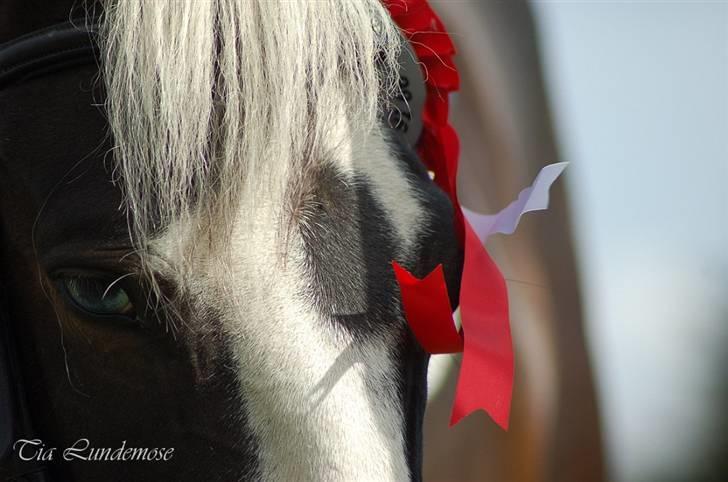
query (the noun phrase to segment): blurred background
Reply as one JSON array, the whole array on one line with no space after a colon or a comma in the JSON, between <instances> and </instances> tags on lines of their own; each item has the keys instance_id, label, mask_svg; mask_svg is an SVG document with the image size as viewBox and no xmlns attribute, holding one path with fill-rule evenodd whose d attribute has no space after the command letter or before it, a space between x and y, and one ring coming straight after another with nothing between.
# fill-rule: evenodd
<instances>
[{"instance_id":1,"label":"blurred background","mask_svg":"<svg viewBox=\"0 0 728 482\"><path fill-rule=\"evenodd\" d=\"M510 432L504 433L482 413L473 414L454 428L447 428L459 358L449 355L433 357L425 440L425 481L470 481L728 481L728 203L728 3L721 1L441 1L430 1L449 29L458 49L457 63L462 77L462 89L453 100L451 116L462 140L460 189L463 205L488 213L503 208L530 184L542 165L564 160L572 163L553 190L550 210L525 216L515 235L494 237L487 245L508 281L516 359L516 382Z\"/></svg>"}]
</instances>

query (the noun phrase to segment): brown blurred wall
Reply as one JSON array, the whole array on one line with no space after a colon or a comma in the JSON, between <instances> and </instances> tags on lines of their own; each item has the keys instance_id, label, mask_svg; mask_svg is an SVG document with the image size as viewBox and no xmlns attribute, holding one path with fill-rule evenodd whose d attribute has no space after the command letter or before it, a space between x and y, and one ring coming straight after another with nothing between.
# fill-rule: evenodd
<instances>
[{"instance_id":1,"label":"brown blurred wall","mask_svg":"<svg viewBox=\"0 0 728 482\"><path fill-rule=\"evenodd\" d=\"M496 236L487 246L507 278L516 358L516 379L510 431L504 432L479 411L452 429L447 427L457 371L451 370L445 387L431 399L426 418L425 439L425 480L429 482L528 482L532 481L585 482L604 480L601 432L592 372L583 329L584 322L564 179L553 186L549 211L526 215L514 236ZM543 165L560 161L542 76L535 29L528 3L520 1L435 1L431 3L449 29L458 49L456 60L462 79L461 91L453 101L451 119L461 137L460 198L464 205L486 213L497 211L513 200L521 189L529 185Z\"/></svg>"}]
</instances>

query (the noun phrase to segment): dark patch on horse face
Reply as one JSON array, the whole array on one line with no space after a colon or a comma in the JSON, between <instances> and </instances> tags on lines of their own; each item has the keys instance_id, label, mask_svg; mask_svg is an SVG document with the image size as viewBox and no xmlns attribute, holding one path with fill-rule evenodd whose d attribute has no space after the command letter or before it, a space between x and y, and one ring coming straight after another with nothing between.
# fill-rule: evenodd
<instances>
[{"instance_id":1,"label":"dark patch on horse face","mask_svg":"<svg viewBox=\"0 0 728 482\"><path fill-rule=\"evenodd\" d=\"M375 197L366 177L359 176L352 182L345 179L332 164L322 164L307 182L314 187L307 197L308 208L300 224L306 255L308 276L312 278L311 289L318 302L318 310L335 323L334 329L343 329L359 340L395 330L397 343L393 350L396 358L400 400L404 417L405 448L412 480L421 481L422 427L427 395L426 377L428 358L405 324L399 303L398 290L390 262L396 259L422 278L438 264L443 264L453 305L457 306L462 257L454 232L452 206L447 197L430 179L424 166L408 146L395 139L390 142L396 159L427 214L413 253L403 253L404 259L397 259L398 244L394 227ZM377 387L371 386L371 397L377 397ZM355 281L363 278L363 284Z\"/></svg>"},{"instance_id":2,"label":"dark patch on horse face","mask_svg":"<svg viewBox=\"0 0 728 482\"><path fill-rule=\"evenodd\" d=\"M235 480L255 470L257 462L255 442L247 435L243 401L239 399L230 348L220 329L214 334L218 317L213 308L176 303L187 324L173 336L150 313L141 327L81 316L69 308L48 278L61 268L90 269L119 274L137 271L120 194L112 179L105 120L96 105L102 95L92 90L95 68L61 72L0 92L0 232L3 236L0 251L2 286L6 287L8 304L4 306L16 341L27 390L30 413L39 437L49 446L66 447L85 437L96 447L118 448L125 439L127 447L171 447L176 450L170 462L117 463L59 462L52 465L57 480ZM162 287L174 298L175 286L170 282ZM145 299L134 299L136 305L144 305Z\"/></svg>"},{"instance_id":3,"label":"dark patch on horse face","mask_svg":"<svg viewBox=\"0 0 728 482\"><path fill-rule=\"evenodd\" d=\"M315 293L319 311L329 318L335 320L337 329L344 329L356 338L376 335L399 318L395 281L390 272L390 261L395 258L396 241L393 235L393 227L372 194L365 178L359 177L353 181L345 179L332 164L324 164L315 168L316 172L309 181L313 188L313 193L308 201L307 213L303 215L305 220L299 221L305 249L307 274L312 281L311 288Z\"/></svg>"}]
</instances>

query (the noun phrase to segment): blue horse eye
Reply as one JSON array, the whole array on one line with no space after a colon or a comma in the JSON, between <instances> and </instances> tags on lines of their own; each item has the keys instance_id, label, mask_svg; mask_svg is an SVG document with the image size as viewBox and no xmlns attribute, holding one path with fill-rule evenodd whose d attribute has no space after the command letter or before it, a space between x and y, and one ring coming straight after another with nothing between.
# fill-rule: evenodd
<instances>
[{"instance_id":1,"label":"blue horse eye","mask_svg":"<svg viewBox=\"0 0 728 482\"><path fill-rule=\"evenodd\" d=\"M134 312L134 307L127 292L118 284L106 278L87 276L61 278L60 282L66 295L76 306L85 311L97 315L112 315L131 316Z\"/></svg>"}]
</instances>

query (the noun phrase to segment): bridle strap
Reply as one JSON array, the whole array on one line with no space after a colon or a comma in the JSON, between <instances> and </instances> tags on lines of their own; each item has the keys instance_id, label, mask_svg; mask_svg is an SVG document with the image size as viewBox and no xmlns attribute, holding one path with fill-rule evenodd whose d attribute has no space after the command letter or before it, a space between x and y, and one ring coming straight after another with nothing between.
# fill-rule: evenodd
<instances>
[{"instance_id":1,"label":"bridle strap","mask_svg":"<svg viewBox=\"0 0 728 482\"><path fill-rule=\"evenodd\" d=\"M70 67L98 62L98 49L94 38L96 34L96 27L94 23L89 24L82 20L66 22L27 34L18 38L0 45L0 89L9 85L20 83L45 74Z\"/></svg>"}]
</instances>

